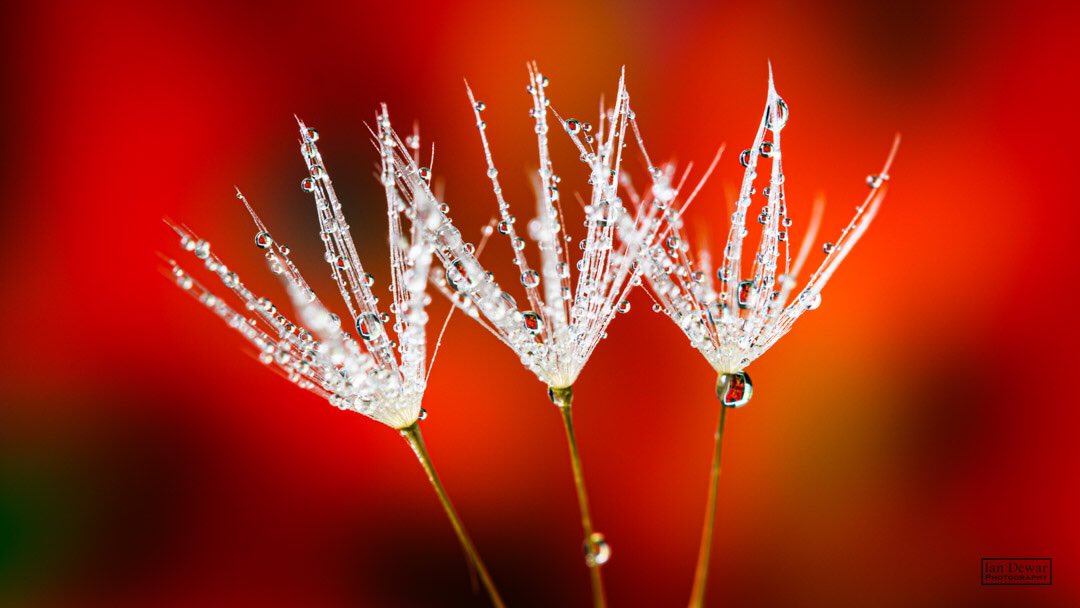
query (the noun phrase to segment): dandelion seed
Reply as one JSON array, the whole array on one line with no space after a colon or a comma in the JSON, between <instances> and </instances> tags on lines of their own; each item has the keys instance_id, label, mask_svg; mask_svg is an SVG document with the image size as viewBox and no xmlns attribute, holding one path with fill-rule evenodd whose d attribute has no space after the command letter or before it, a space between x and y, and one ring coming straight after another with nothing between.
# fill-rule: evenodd
<instances>
[{"instance_id":1,"label":"dandelion seed","mask_svg":"<svg viewBox=\"0 0 1080 608\"><path fill-rule=\"evenodd\" d=\"M712 464L706 514L690 605L697 608L703 604L710 555L724 423L728 409L746 406L754 391L746 367L773 346L803 314L820 306L821 292L832 274L875 217L885 193L884 184L898 144L897 138L881 173L866 178L871 191L837 241L824 244L825 260L797 293L795 280L808 256L821 219L822 202L817 203L801 247L793 263L789 248L791 219L787 216L782 165L781 133L789 118L788 106L775 90L770 66L769 86L766 105L752 146L740 153L739 162L745 169L719 268L715 272L709 251L702 249L695 260L687 253L676 254L674 261L662 247L654 245L649 255L643 257L643 271L657 310L665 312L688 338L692 346L702 353L718 374L716 390L721 407ZM760 172L768 182L761 192L766 204L757 218L762 227L758 248L750 263L750 275L744 275L743 248L750 205L757 199L755 185ZM689 281L684 278L698 273L711 279L705 282ZM679 237L680 226L672 222L667 229Z\"/></svg>"},{"instance_id":2,"label":"dandelion seed","mask_svg":"<svg viewBox=\"0 0 1080 608\"><path fill-rule=\"evenodd\" d=\"M528 91L539 158L536 218L529 222L527 232L539 249L540 265L535 270L528 265L509 202L505 199L485 130L479 133L498 212L497 231L509 238L519 276L506 282L522 284L526 310L521 310L490 273L464 247L461 234L444 213L426 225L436 256L448 272L431 275L436 287L455 304L513 350L527 368L549 387L549 396L562 412L570 447L586 540L594 536L581 474L570 412L573 385L615 316L630 309L626 297L641 272L639 260L659 238L664 210L679 193L665 173L650 174L652 186L644 198L631 190L621 168L628 127L638 133L623 75L620 79L615 107L602 110L597 125L572 119L564 120L552 109L545 89L550 82L530 63ZM549 151L549 122L553 115L579 152L591 189L585 208L585 238L581 240L581 255L573 266L579 270L576 285L572 282L570 242L558 182ZM381 146L383 157L394 159L394 180L400 184L406 202L412 206L434 197L426 182L415 177L415 162L391 145ZM605 540L601 551L587 561L593 576L594 600L600 606L604 601L599 569L611 553ZM398 142L384 109L375 141ZM474 110L477 102L469 88L469 100ZM624 202L623 186L632 206Z\"/></svg>"},{"instance_id":3,"label":"dandelion seed","mask_svg":"<svg viewBox=\"0 0 1080 608\"><path fill-rule=\"evenodd\" d=\"M435 472L417 423L428 416L421 404L430 368L426 366L427 280L434 248L422 234L439 212L432 199L412 200L407 212L393 183L393 166L384 159L383 174L389 224L393 325L388 327L391 316L381 311L372 289L374 277L363 268L329 176L317 148L318 133L298 119L304 160L311 176L301 181L302 189L314 197L325 254L340 295L353 321L358 341L316 295L289 256L289 249L279 243L275 251L272 234L239 190L237 194L256 226L255 245L264 255L272 273L282 278L298 322L289 319L267 298L256 295L212 251L209 244L188 228L168 223L179 236L183 248L205 264L252 314L243 314L194 278L175 261L167 261L178 286L219 316L257 350L259 360L300 387L318 394L339 409L355 411L399 431L417 456L464 549L496 607L504 605ZM425 169L417 179L430 179L430 170ZM410 229L403 228L402 215L410 219Z\"/></svg>"}]
</instances>

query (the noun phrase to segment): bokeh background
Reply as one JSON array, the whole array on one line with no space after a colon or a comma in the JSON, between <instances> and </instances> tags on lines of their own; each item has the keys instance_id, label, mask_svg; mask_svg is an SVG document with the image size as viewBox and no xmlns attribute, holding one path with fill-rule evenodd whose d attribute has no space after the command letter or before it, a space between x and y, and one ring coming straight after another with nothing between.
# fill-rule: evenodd
<instances>
[{"instance_id":1,"label":"bokeh background","mask_svg":"<svg viewBox=\"0 0 1080 608\"><path fill-rule=\"evenodd\" d=\"M343 413L267 372L221 323L159 276L157 253L184 255L160 219L167 215L197 228L249 285L283 299L252 243L253 230L231 191L241 186L319 289L327 290L312 204L303 191L293 112L320 129L322 148L368 265L385 287L385 214L364 123L385 100L400 127L419 120L458 225L477 231L495 211L462 79L487 103L488 130L511 203L526 218L533 206L528 171L536 167L524 62L535 58L550 78L554 106L564 115L589 120L625 65L634 106L653 156L704 165L723 141L735 152L747 146L763 107L768 59L792 113L784 138L788 195L799 235L816 193L830 200L822 240L838 233L865 192L864 176L878 168L896 131L904 136L885 208L824 293L824 304L752 368L755 400L729 417L709 604L732 606L1073 606L1080 604L1078 491L1075 219L1076 9L1044 3L969 2L693 3L678 0L652 3L263 3L259 7L202 2L6 3L2 9L5 132L0 258L4 265L0 383L0 606L482 606L454 538L415 460L395 433L358 415ZM716 410L713 373L680 333L637 292L575 385L577 424L596 520L615 550L605 573L613 606L678 606L687 599L697 548ZM509 603L516 606L586 606L588 595L574 496L559 418L540 386L506 349L462 316L452 322L428 389L425 437L446 483ZM1052 587L980 587L979 558L1001 556L1053 556ZM724 221L724 191L741 173L731 152L690 214L691 225L715 227ZM565 193L585 188L575 153L561 140L555 147ZM508 269L508 245L497 239L484 258Z\"/></svg>"}]
</instances>

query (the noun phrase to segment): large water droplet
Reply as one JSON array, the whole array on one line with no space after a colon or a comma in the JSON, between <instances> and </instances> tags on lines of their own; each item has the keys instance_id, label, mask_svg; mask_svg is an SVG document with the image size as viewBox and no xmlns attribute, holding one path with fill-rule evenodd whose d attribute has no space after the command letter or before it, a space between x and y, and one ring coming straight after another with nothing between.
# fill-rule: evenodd
<instances>
[{"instance_id":1,"label":"large water droplet","mask_svg":"<svg viewBox=\"0 0 1080 608\"><path fill-rule=\"evenodd\" d=\"M356 329L361 338L367 341L375 340L383 331L383 327L382 323L376 314L372 313L363 313L356 321Z\"/></svg>"},{"instance_id":2,"label":"large water droplet","mask_svg":"<svg viewBox=\"0 0 1080 608\"><path fill-rule=\"evenodd\" d=\"M534 270L529 269L523 272L520 278L523 285L528 288L533 288L539 285L540 279L539 274Z\"/></svg>"},{"instance_id":3,"label":"large water droplet","mask_svg":"<svg viewBox=\"0 0 1080 608\"><path fill-rule=\"evenodd\" d=\"M543 324L541 318L537 313L531 311L527 311L523 313L523 321L524 327L531 335L537 335L541 333L543 329Z\"/></svg>"},{"instance_id":4,"label":"large water droplet","mask_svg":"<svg viewBox=\"0 0 1080 608\"><path fill-rule=\"evenodd\" d=\"M205 260L209 257L210 253L210 246L209 242L203 240L199 240L196 244L194 248L194 254L197 258Z\"/></svg>"},{"instance_id":5,"label":"large water droplet","mask_svg":"<svg viewBox=\"0 0 1080 608\"><path fill-rule=\"evenodd\" d=\"M611 548L602 533L598 532L593 532L584 544L584 553L587 566L591 568L602 566L610 560L611 554Z\"/></svg>"},{"instance_id":6,"label":"large water droplet","mask_svg":"<svg viewBox=\"0 0 1080 608\"><path fill-rule=\"evenodd\" d=\"M739 156L739 160L740 164L744 167L748 167L752 151L751 149L746 149L741 152Z\"/></svg>"},{"instance_id":7,"label":"large water droplet","mask_svg":"<svg viewBox=\"0 0 1080 608\"><path fill-rule=\"evenodd\" d=\"M726 407L738 408L747 404L752 397L753 387L750 377L745 371L730 373L720 375L717 382L717 396Z\"/></svg>"},{"instance_id":8,"label":"large water droplet","mask_svg":"<svg viewBox=\"0 0 1080 608\"><path fill-rule=\"evenodd\" d=\"M266 249L270 248L273 243L273 239L269 233L264 231L258 232L255 237L255 241L257 246L262 249Z\"/></svg>"},{"instance_id":9,"label":"large water droplet","mask_svg":"<svg viewBox=\"0 0 1080 608\"><path fill-rule=\"evenodd\" d=\"M738 283L738 304L739 308L744 309L748 308L750 304L750 300L753 288L753 281L745 280Z\"/></svg>"}]
</instances>

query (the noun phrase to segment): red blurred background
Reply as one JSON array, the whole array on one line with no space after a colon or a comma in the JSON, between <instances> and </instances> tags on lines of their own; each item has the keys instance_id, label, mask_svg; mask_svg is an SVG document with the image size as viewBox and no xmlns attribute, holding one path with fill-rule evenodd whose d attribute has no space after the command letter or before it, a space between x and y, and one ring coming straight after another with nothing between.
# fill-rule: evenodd
<instances>
[{"instance_id":1,"label":"red blurred background","mask_svg":"<svg viewBox=\"0 0 1080 608\"><path fill-rule=\"evenodd\" d=\"M297 184L305 171L296 146L294 111L322 131L321 147L366 261L385 286L385 214L364 123L385 100L400 128L419 119L425 140L437 142L435 169L460 227L481 226L495 211L462 82L464 76L488 106L485 119L510 201L525 218L533 207L527 171L536 165L524 62L535 58L551 81L552 104L565 116L593 119L600 94L611 96L624 63L636 113L653 156L706 164L721 141L737 152L751 140L765 97L767 59L792 112L784 137L788 198L797 222L820 191L830 200L822 239L840 232L897 131L904 137L885 208L824 293L824 304L754 366L755 401L729 418L710 604L773 606L1074 606L1080 602L1075 372L1075 194L1065 181L1073 172L1076 10L1023 3L900 3L551 3L311 4L272 2L250 9L206 3L9 3L1 9L7 139L0 247L5 262L0 425L0 606L286 606L481 605L455 539L415 460L394 432L358 415L343 413L267 372L220 322L158 275L155 250L185 261L162 215L193 225L252 287L282 297L251 243L253 229L231 192L240 185L318 288L326 289L313 205ZM712 371L675 328L637 292L575 385L578 431L597 524L615 551L605 570L613 606L673 606L686 602L695 560L717 404ZM441 473L506 599L514 606L585 606L589 597L574 496L559 419L540 385L506 349L462 316L452 322L428 389L425 435ZM1055 558L1051 587L980 587L979 558L1046 555ZM692 224L724 222L723 188L741 175L731 152L691 213ZM585 189L573 149L558 141L555 157L569 192ZM506 242L495 241L485 259L506 266Z\"/></svg>"}]
</instances>

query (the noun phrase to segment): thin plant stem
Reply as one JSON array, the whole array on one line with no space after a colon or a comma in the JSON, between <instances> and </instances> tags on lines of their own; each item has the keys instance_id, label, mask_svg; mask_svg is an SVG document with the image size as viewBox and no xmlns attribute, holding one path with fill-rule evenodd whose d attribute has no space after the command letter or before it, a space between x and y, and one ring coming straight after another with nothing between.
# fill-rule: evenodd
<instances>
[{"instance_id":1,"label":"thin plant stem","mask_svg":"<svg viewBox=\"0 0 1080 608\"><path fill-rule=\"evenodd\" d=\"M585 536L584 547L586 555L586 563L589 567L594 607L601 608L606 607L606 599L601 571L602 561L606 561L606 556L598 561L594 552L603 541L602 536L595 532L593 528L584 476L574 430L571 405L572 401L572 387L551 387L549 391L549 397L559 407L565 428L582 524L583 532Z\"/></svg>"},{"instance_id":2,"label":"thin plant stem","mask_svg":"<svg viewBox=\"0 0 1080 608\"><path fill-rule=\"evenodd\" d=\"M488 572L447 494L435 470L428 453L418 423L413 424L400 430L402 436L409 444L423 468L441 504L449 519L461 545L469 560L475 567L482 584L486 590L494 606L498 608L506 608Z\"/></svg>"},{"instance_id":3,"label":"thin plant stem","mask_svg":"<svg viewBox=\"0 0 1080 608\"><path fill-rule=\"evenodd\" d=\"M698 558L690 600L689 604L690 608L701 608L703 605L710 564L711 550L714 533L718 487L718 483L721 467L721 451L727 408L721 401L721 409L717 429L715 435L715 443L711 466L705 516L700 542Z\"/></svg>"}]
</instances>

